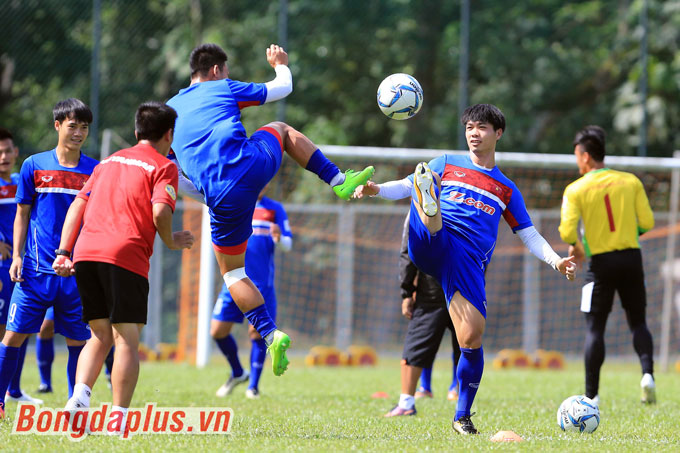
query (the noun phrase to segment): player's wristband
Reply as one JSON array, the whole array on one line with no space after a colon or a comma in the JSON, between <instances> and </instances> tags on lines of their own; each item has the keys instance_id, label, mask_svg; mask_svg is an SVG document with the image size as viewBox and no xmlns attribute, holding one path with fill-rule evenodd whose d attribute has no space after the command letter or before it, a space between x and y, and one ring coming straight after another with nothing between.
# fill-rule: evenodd
<instances>
[{"instance_id":1,"label":"player's wristband","mask_svg":"<svg viewBox=\"0 0 680 453\"><path fill-rule=\"evenodd\" d=\"M65 256L69 258L71 257L71 252L67 250L63 249L57 249L56 248L55 253L57 256Z\"/></svg>"}]
</instances>

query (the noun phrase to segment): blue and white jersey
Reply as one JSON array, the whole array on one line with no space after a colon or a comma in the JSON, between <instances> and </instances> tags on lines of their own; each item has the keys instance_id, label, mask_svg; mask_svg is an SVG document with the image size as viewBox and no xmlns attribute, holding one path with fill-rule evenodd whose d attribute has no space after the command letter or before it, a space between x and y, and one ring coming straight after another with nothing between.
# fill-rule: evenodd
<instances>
[{"instance_id":1,"label":"blue and white jersey","mask_svg":"<svg viewBox=\"0 0 680 453\"><path fill-rule=\"evenodd\" d=\"M228 79L214 81L200 82L183 89L166 103L177 111L178 117L176 121L173 144L173 148L181 168L197 189L203 193L209 206L213 206L231 187L248 166L238 165L247 154L244 155L244 145L248 138L244 127L241 122L241 109L249 106L264 104L267 94L267 89L264 83L246 83ZM234 174L234 168L238 168L239 174Z\"/></svg>"},{"instance_id":2,"label":"blue and white jersey","mask_svg":"<svg viewBox=\"0 0 680 453\"><path fill-rule=\"evenodd\" d=\"M91 174L98 161L81 153L79 163L75 168L64 167L59 164L55 149L29 156L21 167L16 196L16 203L32 205L26 240L23 267L40 272L55 274L51 266L56 256L54 252L59 246L64 220L70 205Z\"/></svg>"},{"instance_id":3,"label":"blue and white jersey","mask_svg":"<svg viewBox=\"0 0 680 453\"><path fill-rule=\"evenodd\" d=\"M19 177L19 173L12 173L8 182L0 177L0 241L12 245L13 241L13 228L16 212L16 194ZM10 268L12 258L5 260L0 259L0 267L5 268Z\"/></svg>"},{"instance_id":4,"label":"blue and white jersey","mask_svg":"<svg viewBox=\"0 0 680 453\"><path fill-rule=\"evenodd\" d=\"M281 236L292 238L292 233L290 229L288 218L282 204L266 197L262 197L256 204L252 222L253 233L248 242L245 258L245 266L247 275L258 288L274 287L275 271L275 244L271 236L271 228L273 224L277 224L281 231Z\"/></svg>"},{"instance_id":5,"label":"blue and white jersey","mask_svg":"<svg viewBox=\"0 0 680 453\"><path fill-rule=\"evenodd\" d=\"M515 184L496 167L489 170L474 164L468 155L461 156L448 154L434 159L429 162L430 169L441 176L442 184L442 193L440 198L443 227L453 230L467 242L467 250L487 266L497 241L499 223L502 216L514 232L533 226L522 196ZM413 174L408 178L413 182Z\"/></svg>"}]
</instances>

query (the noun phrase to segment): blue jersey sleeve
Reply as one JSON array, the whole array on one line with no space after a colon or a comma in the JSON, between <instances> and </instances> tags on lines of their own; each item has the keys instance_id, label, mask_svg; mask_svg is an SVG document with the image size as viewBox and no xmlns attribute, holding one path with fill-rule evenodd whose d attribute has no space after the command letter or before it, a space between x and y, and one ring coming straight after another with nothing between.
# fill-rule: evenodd
<instances>
[{"instance_id":1,"label":"blue jersey sleeve","mask_svg":"<svg viewBox=\"0 0 680 453\"><path fill-rule=\"evenodd\" d=\"M532 222L529 215L522 195L518 188L514 185L510 201L507 207L503 212L503 216L508 224L515 233L519 230L532 226Z\"/></svg>"},{"instance_id":2,"label":"blue jersey sleeve","mask_svg":"<svg viewBox=\"0 0 680 453\"><path fill-rule=\"evenodd\" d=\"M282 236L292 237L292 231L291 231L286 211L280 203L275 204L276 222L279 227L281 231Z\"/></svg>"},{"instance_id":3,"label":"blue jersey sleeve","mask_svg":"<svg viewBox=\"0 0 680 453\"><path fill-rule=\"evenodd\" d=\"M247 83L229 79L228 81L229 87L240 109L250 106L263 104L266 100L267 90L265 84L259 83Z\"/></svg>"},{"instance_id":4,"label":"blue jersey sleeve","mask_svg":"<svg viewBox=\"0 0 680 453\"><path fill-rule=\"evenodd\" d=\"M32 204L36 194L34 176L34 161L32 157L28 157L23 163L20 170L19 179L17 185L16 202L20 204Z\"/></svg>"}]
</instances>

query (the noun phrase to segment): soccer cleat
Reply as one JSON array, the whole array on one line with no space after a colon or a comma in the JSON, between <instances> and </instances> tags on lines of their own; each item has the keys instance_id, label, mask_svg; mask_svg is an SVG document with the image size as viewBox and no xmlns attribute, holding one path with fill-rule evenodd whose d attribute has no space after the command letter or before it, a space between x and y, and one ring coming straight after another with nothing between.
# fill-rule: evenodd
<instances>
[{"instance_id":1,"label":"soccer cleat","mask_svg":"<svg viewBox=\"0 0 680 453\"><path fill-rule=\"evenodd\" d=\"M452 422L452 428L457 432L464 435L473 434L479 434L479 431L475 427L470 418L476 413L472 413L472 414L460 417L459 419Z\"/></svg>"},{"instance_id":2,"label":"soccer cleat","mask_svg":"<svg viewBox=\"0 0 680 453\"><path fill-rule=\"evenodd\" d=\"M260 397L260 393L258 389L256 388L248 388L245 393L246 398L251 399L259 399Z\"/></svg>"},{"instance_id":3,"label":"soccer cleat","mask_svg":"<svg viewBox=\"0 0 680 453\"><path fill-rule=\"evenodd\" d=\"M341 184L334 186L333 189L338 197L344 200L349 200L357 187L361 185L365 185L367 181L371 179L375 171L373 166L369 166L360 172L349 170L345 171L345 181Z\"/></svg>"},{"instance_id":4,"label":"soccer cleat","mask_svg":"<svg viewBox=\"0 0 680 453\"><path fill-rule=\"evenodd\" d=\"M405 416L412 416L417 414L417 412L415 406L414 406L410 409L405 409L401 408L398 404L396 406L384 415L384 417Z\"/></svg>"},{"instance_id":5,"label":"soccer cleat","mask_svg":"<svg viewBox=\"0 0 680 453\"><path fill-rule=\"evenodd\" d=\"M649 373L645 373L642 378L640 383L641 389L641 402L647 404L652 404L656 403L655 384L653 376Z\"/></svg>"},{"instance_id":6,"label":"soccer cleat","mask_svg":"<svg viewBox=\"0 0 680 453\"><path fill-rule=\"evenodd\" d=\"M435 180L428 164L424 162L422 162L417 165L414 175L414 185L416 190L417 200L423 211L428 217L432 217L436 215L438 211L437 202L435 192Z\"/></svg>"},{"instance_id":7,"label":"soccer cleat","mask_svg":"<svg viewBox=\"0 0 680 453\"><path fill-rule=\"evenodd\" d=\"M447 394L447 400L450 401L457 401L459 397L458 392L455 390L457 389L451 389Z\"/></svg>"},{"instance_id":8,"label":"soccer cleat","mask_svg":"<svg viewBox=\"0 0 680 453\"><path fill-rule=\"evenodd\" d=\"M216 392L216 397L224 397L230 394L236 386L247 381L249 378L249 373L245 370L242 375L238 377L230 376L227 382L220 387Z\"/></svg>"},{"instance_id":9,"label":"soccer cleat","mask_svg":"<svg viewBox=\"0 0 680 453\"><path fill-rule=\"evenodd\" d=\"M51 386L47 385L48 384L41 383L38 389L37 388L37 393L53 393L53 390Z\"/></svg>"},{"instance_id":10,"label":"soccer cleat","mask_svg":"<svg viewBox=\"0 0 680 453\"><path fill-rule=\"evenodd\" d=\"M282 375L287 369L289 362L286 356L286 350L290 347L291 341L288 335L281 331L275 330L273 334L273 338L272 343L268 346L267 350L272 358L272 365L273 373L277 376Z\"/></svg>"},{"instance_id":11,"label":"soccer cleat","mask_svg":"<svg viewBox=\"0 0 680 453\"><path fill-rule=\"evenodd\" d=\"M19 402L25 402L38 405L42 405L44 402L42 399L34 398L27 394L22 392L21 396L17 397L12 396L8 391L5 398L6 401Z\"/></svg>"},{"instance_id":12,"label":"soccer cleat","mask_svg":"<svg viewBox=\"0 0 680 453\"><path fill-rule=\"evenodd\" d=\"M434 394L430 391L421 386L418 389L415 393L415 399L428 398L432 398Z\"/></svg>"}]
</instances>

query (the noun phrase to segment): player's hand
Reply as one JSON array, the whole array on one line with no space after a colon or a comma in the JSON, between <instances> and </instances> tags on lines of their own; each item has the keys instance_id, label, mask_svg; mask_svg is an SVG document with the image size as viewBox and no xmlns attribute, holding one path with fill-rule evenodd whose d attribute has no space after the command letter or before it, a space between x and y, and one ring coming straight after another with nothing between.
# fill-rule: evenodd
<instances>
[{"instance_id":1,"label":"player's hand","mask_svg":"<svg viewBox=\"0 0 680 453\"><path fill-rule=\"evenodd\" d=\"M270 230L270 234L272 238L272 239L275 243L279 243L281 238L281 230L277 223L272 223Z\"/></svg>"},{"instance_id":2,"label":"player's hand","mask_svg":"<svg viewBox=\"0 0 680 453\"><path fill-rule=\"evenodd\" d=\"M574 260L574 255L568 256L570 257L562 258L557 262L556 266L558 271L564 275L565 275L568 280L573 281L575 277L576 268L576 264Z\"/></svg>"},{"instance_id":3,"label":"player's hand","mask_svg":"<svg viewBox=\"0 0 680 453\"><path fill-rule=\"evenodd\" d=\"M415 303L414 299L411 297L407 297L402 300L402 313L408 320L412 319L414 303Z\"/></svg>"},{"instance_id":4,"label":"player's hand","mask_svg":"<svg viewBox=\"0 0 680 453\"><path fill-rule=\"evenodd\" d=\"M283 48L275 44L271 44L266 50L267 60L268 62L273 68L280 64L284 65L288 65L288 55Z\"/></svg>"},{"instance_id":5,"label":"player's hand","mask_svg":"<svg viewBox=\"0 0 680 453\"><path fill-rule=\"evenodd\" d=\"M69 277L75 274L75 270L71 259L63 255L57 255L53 263L52 267L57 275L64 277Z\"/></svg>"},{"instance_id":6,"label":"player's hand","mask_svg":"<svg viewBox=\"0 0 680 453\"><path fill-rule=\"evenodd\" d=\"M379 193L379 189L378 185L371 181L367 181L366 185L361 185L356 188L351 198L360 199L366 196L374 196Z\"/></svg>"},{"instance_id":7,"label":"player's hand","mask_svg":"<svg viewBox=\"0 0 680 453\"><path fill-rule=\"evenodd\" d=\"M22 277L22 261L23 261L21 257L14 257L9 271L10 277L12 282L20 282L24 281Z\"/></svg>"},{"instance_id":8,"label":"player's hand","mask_svg":"<svg viewBox=\"0 0 680 453\"><path fill-rule=\"evenodd\" d=\"M569 255L574 257L577 265L579 265L585 262L585 251L583 245L580 241L577 241L576 244L569 246L568 253Z\"/></svg>"},{"instance_id":9,"label":"player's hand","mask_svg":"<svg viewBox=\"0 0 680 453\"><path fill-rule=\"evenodd\" d=\"M0 259L2 260L6 260L11 258L12 254L12 246L9 244L4 242L0 242Z\"/></svg>"},{"instance_id":10,"label":"player's hand","mask_svg":"<svg viewBox=\"0 0 680 453\"><path fill-rule=\"evenodd\" d=\"M170 249L177 250L184 249L188 249L192 247L194 243L195 239L192 233L186 229L182 231L177 231L173 232L173 238L174 246Z\"/></svg>"}]
</instances>

